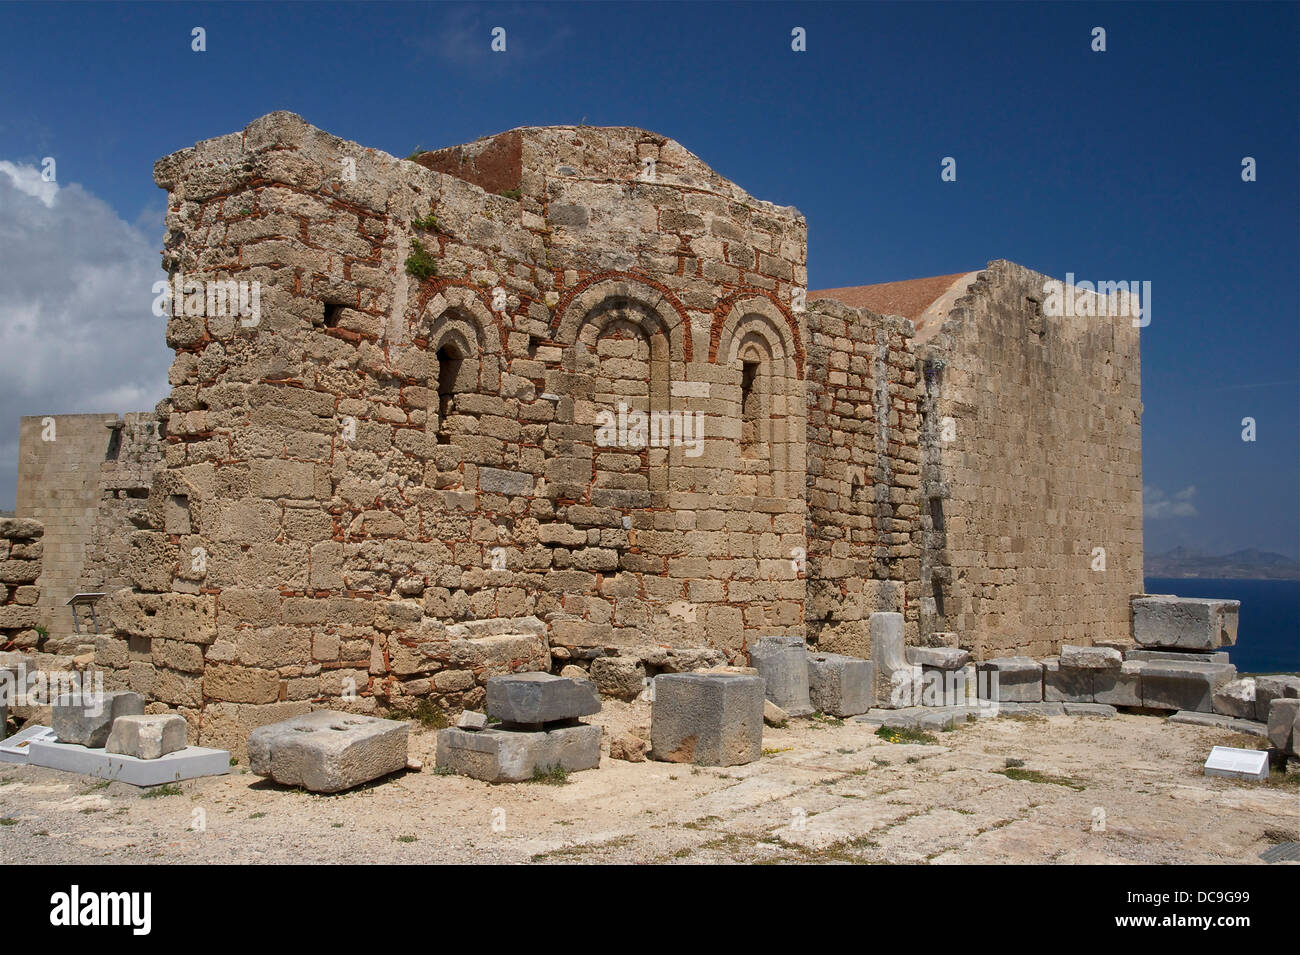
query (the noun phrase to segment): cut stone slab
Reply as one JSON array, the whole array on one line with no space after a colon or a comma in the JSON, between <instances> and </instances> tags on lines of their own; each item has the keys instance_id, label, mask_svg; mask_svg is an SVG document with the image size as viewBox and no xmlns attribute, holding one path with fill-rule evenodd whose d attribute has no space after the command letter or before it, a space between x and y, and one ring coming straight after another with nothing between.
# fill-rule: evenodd
<instances>
[{"instance_id":1,"label":"cut stone slab","mask_svg":"<svg viewBox=\"0 0 1300 955\"><path fill-rule=\"evenodd\" d=\"M912 664L921 666L928 669L951 670L958 670L971 663L971 656L968 651L954 647L906 647L905 652L907 661Z\"/></svg>"},{"instance_id":2,"label":"cut stone slab","mask_svg":"<svg viewBox=\"0 0 1300 955\"><path fill-rule=\"evenodd\" d=\"M1119 669L1123 661L1123 655L1117 650L1105 647L1062 645L1059 658L1061 667L1066 668L1096 670Z\"/></svg>"},{"instance_id":3,"label":"cut stone slab","mask_svg":"<svg viewBox=\"0 0 1300 955\"><path fill-rule=\"evenodd\" d=\"M1300 698L1300 676L1290 675L1269 675L1256 677L1256 713L1254 718L1266 723L1268 719L1269 706L1274 698Z\"/></svg>"},{"instance_id":4,"label":"cut stone slab","mask_svg":"<svg viewBox=\"0 0 1300 955\"><path fill-rule=\"evenodd\" d=\"M485 714L474 711L464 710L459 716L456 724L457 728L468 730L479 730L486 729L488 725L488 719Z\"/></svg>"},{"instance_id":5,"label":"cut stone slab","mask_svg":"<svg viewBox=\"0 0 1300 955\"><path fill-rule=\"evenodd\" d=\"M1226 683L1217 689L1212 695L1212 707L1214 712L1241 719L1254 719L1256 712L1256 682L1254 678L1243 678Z\"/></svg>"},{"instance_id":6,"label":"cut stone slab","mask_svg":"<svg viewBox=\"0 0 1300 955\"><path fill-rule=\"evenodd\" d=\"M437 733L436 765L462 775L492 783L521 782L532 780L536 774L558 768L570 772L598 768L600 760L601 727L587 724L578 724L534 731L493 728L473 732L454 727L441 730Z\"/></svg>"},{"instance_id":7,"label":"cut stone slab","mask_svg":"<svg viewBox=\"0 0 1300 955\"><path fill-rule=\"evenodd\" d=\"M874 665L873 676L874 685L873 696L874 706L882 708L900 708L913 705L916 686L920 678L919 668L915 668L907 662L904 632L904 619L902 614L893 612L875 612L868 617L871 643L871 659Z\"/></svg>"},{"instance_id":8,"label":"cut stone slab","mask_svg":"<svg viewBox=\"0 0 1300 955\"><path fill-rule=\"evenodd\" d=\"M1172 710L1188 710L1208 713L1213 711L1213 698L1216 691L1236 677L1236 667L1230 664L1178 663L1158 661L1140 663L1143 706L1148 708Z\"/></svg>"},{"instance_id":9,"label":"cut stone slab","mask_svg":"<svg viewBox=\"0 0 1300 955\"><path fill-rule=\"evenodd\" d=\"M1239 719L1215 713L1203 713L1191 711L1178 711L1167 718L1167 722L1188 724L1213 727L1267 739L1267 724L1258 721Z\"/></svg>"},{"instance_id":10,"label":"cut stone slab","mask_svg":"<svg viewBox=\"0 0 1300 955\"><path fill-rule=\"evenodd\" d=\"M156 715L128 715L117 718L114 722L104 749L107 753L125 755L144 760L158 759L165 755L185 748L187 741L187 721L177 714L160 714Z\"/></svg>"},{"instance_id":11,"label":"cut stone slab","mask_svg":"<svg viewBox=\"0 0 1300 955\"><path fill-rule=\"evenodd\" d=\"M1269 763L1267 751L1251 750L1221 746L1214 746L1204 766L1204 775L1259 781L1267 779L1269 774Z\"/></svg>"},{"instance_id":12,"label":"cut stone slab","mask_svg":"<svg viewBox=\"0 0 1300 955\"><path fill-rule=\"evenodd\" d=\"M27 724L10 737L0 742L0 762L24 764L28 762L28 748L32 742L56 742L57 738L51 728L35 724Z\"/></svg>"},{"instance_id":13,"label":"cut stone slab","mask_svg":"<svg viewBox=\"0 0 1300 955\"><path fill-rule=\"evenodd\" d=\"M922 689L919 704L928 707L964 706L976 698L976 669L972 664L968 664L956 670L922 666Z\"/></svg>"},{"instance_id":14,"label":"cut stone slab","mask_svg":"<svg viewBox=\"0 0 1300 955\"><path fill-rule=\"evenodd\" d=\"M1117 716L1117 712L1114 706L1098 703L1080 703L1067 701L1063 703L1064 713L1068 716L1089 716L1109 719Z\"/></svg>"},{"instance_id":15,"label":"cut stone slab","mask_svg":"<svg viewBox=\"0 0 1300 955\"><path fill-rule=\"evenodd\" d=\"M662 761L721 766L738 765L754 761L761 757L765 684L763 677L720 673L659 674L655 679L655 698L652 707L651 743L653 758Z\"/></svg>"},{"instance_id":16,"label":"cut stone slab","mask_svg":"<svg viewBox=\"0 0 1300 955\"><path fill-rule=\"evenodd\" d=\"M770 701L765 699L763 717L766 725L776 727L784 726L790 716L783 709Z\"/></svg>"},{"instance_id":17,"label":"cut stone slab","mask_svg":"<svg viewBox=\"0 0 1300 955\"><path fill-rule=\"evenodd\" d=\"M977 664L978 694L980 698L998 702L1041 702L1043 690L1042 663L1027 656L1013 656L983 661Z\"/></svg>"},{"instance_id":18,"label":"cut stone slab","mask_svg":"<svg viewBox=\"0 0 1300 955\"><path fill-rule=\"evenodd\" d=\"M114 720L125 715L144 715L144 699L139 693L117 690L96 694L75 695L62 697L52 705L52 728L60 742L80 745L92 748L103 748L108 738Z\"/></svg>"},{"instance_id":19,"label":"cut stone slab","mask_svg":"<svg viewBox=\"0 0 1300 955\"><path fill-rule=\"evenodd\" d=\"M231 771L229 751L192 746L149 760L142 760L131 756L107 753L103 748L90 748L78 744L33 740L27 748L29 764L127 783L138 786L155 786L198 777L222 775Z\"/></svg>"},{"instance_id":20,"label":"cut stone slab","mask_svg":"<svg viewBox=\"0 0 1300 955\"><path fill-rule=\"evenodd\" d=\"M286 786L299 786L312 792L339 792L404 769L407 764L409 723L375 717L322 710L257 728L249 735L248 752L252 772Z\"/></svg>"},{"instance_id":21,"label":"cut stone slab","mask_svg":"<svg viewBox=\"0 0 1300 955\"><path fill-rule=\"evenodd\" d=\"M1235 600L1179 597L1173 596L1143 596L1134 598L1131 603L1134 640L1143 647L1211 651L1236 644L1240 602Z\"/></svg>"},{"instance_id":22,"label":"cut stone slab","mask_svg":"<svg viewBox=\"0 0 1300 955\"><path fill-rule=\"evenodd\" d=\"M542 724L573 719L599 712L601 708L599 693L593 681L568 678L540 672L525 673L490 677L486 685L486 711L488 716L506 723L523 724Z\"/></svg>"},{"instance_id":23,"label":"cut stone slab","mask_svg":"<svg viewBox=\"0 0 1300 955\"><path fill-rule=\"evenodd\" d=\"M1281 753L1292 756L1297 755L1297 746L1300 740L1300 699L1276 698L1270 704L1268 727L1268 737L1271 745Z\"/></svg>"},{"instance_id":24,"label":"cut stone slab","mask_svg":"<svg viewBox=\"0 0 1300 955\"><path fill-rule=\"evenodd\" d=\"M748 650L750 663L764 680L766 698L784 710L792 717L806 716L814 712L810 697L806 642L802 637L766 636L756 640Z\"/></svg>"},{"instance_id":25,"label":"cut stone slab","mask_svg":"<svg viewBox=\"0 0 1300 955\"><path fill-rule=\"evenodd\" d=\"M1097 671L1063 666L1056 657L1042 660L1044 685L1043 698L1045 702L1095 702L1094 675Z\"/></svg>"},{"instance_id":26,"label":"cut stone slab","mask_svg":"<svg viewBox=\"0 0 1300 955\"><path fill-rule=\"evenodd\" d=\"M1120 668L1094 671L1093 680L1094 699L1096 703L1117 706L1139 707L1143 705L1141 686L1142 664L1136 661L1125 661Z\"/></svg>"},{"instance_id":27,"label":"cut stone slab","mask_svg":"<svg viewBox=\"0 0 1300 955\"><path fill-rule=\"evenodd\" d=\"M1132 649L1124 652L1125 661L1147 661L1224 663L1230 662L1228 651L1159 650L1143 649Z\"/></svg>"},{"instance_id":28,"label":"cut stone slab","mask_svg":"<svg viewBox=\"0 0 1300 955\"><path fill-rule=\"evenodd\" d=\"M863 714L873 706L874 668L872 661L840 654L822 653L808 653L807 661L810 703L819 711L841 718Z\"/></svg>"}]
</instances>

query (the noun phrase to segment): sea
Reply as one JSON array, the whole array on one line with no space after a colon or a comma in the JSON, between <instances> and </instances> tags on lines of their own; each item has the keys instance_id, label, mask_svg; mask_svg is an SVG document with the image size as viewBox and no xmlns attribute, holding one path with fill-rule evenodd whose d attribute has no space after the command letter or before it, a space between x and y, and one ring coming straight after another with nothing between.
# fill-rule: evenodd
<instances>
[{"instance_id":1,"label":"sea","mask_svg":"<svg viewBox=\"0 0 1300 955\"><path fill-rule=\"evenodd\" d=\"M1223 598L1239 600L1241 604L1236 645L1228 648L1229 658L1240 674L1283 673L1300 673L1300 580L1272 580L1146 577L1145 582L1146 592L1172 594L1188 597Z\"/></svg>"}]
</instances>

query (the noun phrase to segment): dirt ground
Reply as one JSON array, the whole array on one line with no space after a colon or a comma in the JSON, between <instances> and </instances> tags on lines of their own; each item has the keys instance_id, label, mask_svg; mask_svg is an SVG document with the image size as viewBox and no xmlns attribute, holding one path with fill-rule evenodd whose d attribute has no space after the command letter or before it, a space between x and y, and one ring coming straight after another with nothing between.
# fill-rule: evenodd
<instances>
[{"instance_id":1,"label":"dirt ground","mask_svg":"<svg viewBox=\"0 0 1300 955\"><path fill-rule=\"evenodd\" d=\"M1258 854L1278 841L1297 840L1300 823L1300 773L1256 783L1204 777L1200 770L1212 744L1254 745L1220 730L1168 723L1155 716L1122 715L1112 720L1082 717L995 718L935 736L936 744L888 743L865 724L814 718L764 732L765 757L750 765L725 769L603 759L599 770L571 774L562 784L528 783L495 786L433 771L434 732L415 727L410 751L425 767L347 793L324 797L275 786L238 767L231 775L193 780L155 791L45 769L0 763L0 863L593 863L1237 863L1259 863ZM649 725L649 703L608 703L595 720L613 732Z\"/></svg>"}]
</instances>

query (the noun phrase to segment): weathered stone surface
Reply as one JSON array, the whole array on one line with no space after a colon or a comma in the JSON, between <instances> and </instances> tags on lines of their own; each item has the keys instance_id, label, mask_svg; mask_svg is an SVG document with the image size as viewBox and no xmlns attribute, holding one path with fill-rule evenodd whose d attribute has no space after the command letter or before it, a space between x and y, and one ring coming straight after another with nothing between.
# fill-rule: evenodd
<instances>
[{"instance_id":1,"label":"weathered stone surface","mask_svg":"<svg viewBox=\"0 0 1300 955\"><path fill-rule=\"evenodd\" d=\"M1235 644L1240 601L1168 596L1143 596L1132 599L1133 638L1143 647L1212 651Z\"/></svg>"},{"instance_id":2,"label":"weathered stone surface","mask_svg":"<svg viewBox=\"0 0 1300 955\"><path fill-rule=\"evenodd\" d=\"M610 747L610 758L633 762L645 762L648 745L645 739L628 732L624 732L611 738Z\"/></svg>"},{"instance_id":3,"label":"weathered stone surface","mask_svg":"<svg viewBox=\"0 0 1300 955\"><path fill-rule=\"evenodd\" d=\"M1045 702L1095 702L1094 675L1097 671L1062 666L1057 658L1050 658L1042 661L1043 671L1043 698Z\"/></svg>"},{"instance_id":4,"label":"weathered stone surface","mask_svg":"<svg viewBox=\"0 0 1300 955\"><path fill-rule=\"evenodd\" d=\"M1071 702L1067 701L1063 703L1064 711L1067 716L1088 716L1104 718L1114 718L1118 713L1113 706L1097 703Z\"/></svg>"},{"instance_id":5,"label":"weathered stone surface","mask_svg":"<svg viewBox=\"0 0 1300 955\"><path fill-rule=\"evenodd\" d=\"M1252 678L1244 678L1225 683L1213 692L1212 705L1214 712L1241 719L1254 719L1256 712L1256 680Z\"/></svg>"},{"instance_id":6,"label":"weathered stone surface","mask_svg":"<svg viewBox=\"0 0 1300 955\"><path fill-rule=\"evenodd\" d=\"M1140 663L1143 706L1158 709L1212 712L1214 692L1236 677L1236 669L1233 665L1193 663L1181 664L1159 661Z\"/></svg>"},{"instance_id":7,"label":"weathered stone surface","mask_svg":"<svg viewBox=\"0 0 1300 955\"><path fill-rule=\"evenodd\" d=\"M763 719L766 725L774 727L780 727L785 726L789 718L789 714L770 700L764 699Z\"/></svg>"},{"instance_id":8,"label":"weathered stone surface","mask_svg":"<svg viewBox=\"0 0 1300 955\"><path fill-rule=\"evenodd\" d=\"M977 698L976 676L977 672L973 664L968 664L959 669L935 668L926 666L922 667L922 687L920 701L921 705L929 707L946 707L966 705Z\"/></svg>"},{"instance_id":9,"label":"weathered stone surface","mask_svg":"<svg viewBox=\"0 0 1300 955\"><path fill-rule=\"evenodd\" d=\"M308 791L325 793L342 791L403 769L407 764L409 723L323 710L254 729L249 737L247 747L252 772L286 786L300 786Z\"/></svg>"},{"instance_id":10,"label":"weathered stone surface","mask_svg":"<svg viewBox=\"0 0 1300 955\"><path fill-rule=\"evenodd\" d=\"M1264 722L1268 721L1269 708L1273 699L1280 698L1300 698L1300 675L1268 675L1256 677L1256 711L1253 718Z\"/></svg>"},{"instance_id":11,"label":"weathered stone surface","mask_svg":"<svg viewBox=\"0 0 1300 955\"><path fill-rule=\"evenodd\" d=\"M869 618L874 686L873 695L874 705L883 708L899 708L918 704L923 683L921 668L908 663L904 638L904 619L902 614L891 612L875 612Z\"/></svg>"},{"instance_id":12,"label":"weathered stone surface","mask_svg":"<svg viewBox=\"0 0 1300 955\"><path fill-rule=\"evenodd\" d=\"M127 755L144 760L157 759L165 755L185 748L187 739L187 723L183 717L173 714L153 715L125 715L115 719L104 748L106 752Z\"/></svg>"},{"instance_id":13,"label":"weathered stone surface","mask_svg":"<svg viewBox=\"0 0 1300 955\"><path fill-rule=\"evenodd\" d=\"M557 768L570 772L598 768L600 760L601 727L585 724L578 724L535 731L493 728L472 732L456 728L447 728L439 731L437 736L436 765L462 775L493 783L529 781L537 774Z\"/></svg>"},{"instance_id":14,"label":"weathered stone surface","mask_svg":"<svg viewBox=\"0 0 1300 955\"><path fill-rule=\"evenodd\" d=\"M806 644L802 637L769 636L760 638L748 649L750 664L758 670L765 683L766 698L777 704L791 717L807 716L813 712L809 694L809 680Z\"/></svg>"},{"instance_id":15,"label":"weathered stone surface","mask_svg":"<svg viewBox=\"0 0 1300 955\"><path fill-rule=\"evenodd\" d=\"M842 718L864 713L874 705L874 665L872 661L844 655L825 653L807 653L807 661L810 702L816 710Z\"/></svg>"},{"instance_id":16,"label":"weathered stone surface","mask_svg":"<svg viewBox=\"0 0 1300 955\"><path fill-rule=\"evenodd\" d=\"M1266 723L1253 720L1243 720L1215 713L1203 713L1191 711L1178 711L1167 718L1167 722L1216 727L1234 732L1265 738L1268 736Z\"/></svg>"},{"instance_id":17,"label":"weathered stone surface","mask_svg":"<svg viewBox=\"0 0 1300 955\"><path fill-rule=\"evenodd\" d=\"M123 689L96 694L66 696L55 702L52 708L52 728L60 742L100 749L107 742L114 719L129 715L140 715L144 713L144 699L140 694Z\"/></svg>"},{"instance_id":18,"label":"weathered stone surface","mask_svg":"<svg viewBox=\"0 0 1300 955\"><path fill-rule=\"evenodd\" d=\"M971 657L970 652L954 647L907 647L905 652L907 661L912 664L932 669L947 670L958 670L970 663Z\"/></svg>"},{"instance_id":19,"label":"weathered stone surface","mask_svg":"<svg viewBox=\"0 0 1300 955\"><path fill-rule=\"evenodd\" d=\"M1268 725L1268 736L1271 746L1283 754L1295 756L1300 745L1300 699L1284 698L1274 698L1270 705Z\"/></svg>"},{"instance_id":20,"label":"weathered stone surface","mask_svg":"<svg viewBox=\"0 0 1300 955\"><path fill-rule=\"evenodd\" d=\"M977 685L980 698L998 702L1041 702L1043 698L1043 668L1041 662L1025 656L1011 656L982 661L977 664Z\"/></svg>"},{"instance_id":21,"label":"weathered stone surface","mask_svg":"<svg viewBox=\"0 0 1300 955\"><path fill-rule=\"evenodd\" d=\"M601 705L599 695L595 683L556 676L545 673L526 673L492 677L486 687L486 714L505 723L538 724L572 719L600 712Z\"/></svg>"},{"instance_id":22,"label":"weathered stone surface","mask_svg":"<svg viewBox=\"0 0 1300 955\"><path fill-rule=\"evenodd\" d=\"M1229 655L1227 651L1163 650L1156 650L1135 648L1124 651L1124 660L1141 662L1152 661L1158 661L1182 663L1191 662L1214 663L1229 663Z\"/></svg>"},{"instance_id":23,"label":"weathered stone surface","mask_svg":"<svg viewBox=\"0 0 1300 955\"><path fill-rule=\"evenodd\" d=\"M467 710L462 712L458 718L456 726L461 729L468 730L479 730L487 728L488 724L488 717L483 713Z\"/></svg>"},{"instance_id":24,"label":"weathered stone surface","mask_svg":"<svg viewBox=\"0 0 1300 955\"><path fill-rule=\"evenodd\" d=\"M1136 661L1125 661L1119 669L1107 669L1094 671L1093 680L1094 699L1096 703L1117 706L1139 707L1143 705L1141 685L1141 677L1142 665Z\"/></svg>"},{"instance_id":25,"label":"weathered stone surface","mask_svg":"<svg viewBox=\"0 0 1300 955\"><path fill-rule=\"evenodd\" d=\"M653 758L663 761L719 766L738 765L754 761L761 756L765 683L762 677L720 673L706 674L661 674L654 679L655 697L652 709L651 745Z\"/></svg>"},{"instance_id":26,"label":"weathered stone surface","mask_svg":"<svg viewBox=\"0 0 1300 955\"><path fill-rule=\"evenodd\" d=\"M592 661L590 668L590 677L601 695L627 701L635 700L645 689L646 673L645 667L639 658L627 656L614 656L612 657L600 657Z\"/></svg>"},{"instance_id":27,"label":"weathered stone surface","mask_svg":"<svg viewBox=\"0 0 1300 955\"><path fill-rule=\"evenodd\" d=\"M1123 656L1118 650L1102 647L1091 646L1087 647L1080 646L1062 645L1059 659L1063 668L1098 670L1118 669L1123 661Z\"/></svg>"}]
</instances>

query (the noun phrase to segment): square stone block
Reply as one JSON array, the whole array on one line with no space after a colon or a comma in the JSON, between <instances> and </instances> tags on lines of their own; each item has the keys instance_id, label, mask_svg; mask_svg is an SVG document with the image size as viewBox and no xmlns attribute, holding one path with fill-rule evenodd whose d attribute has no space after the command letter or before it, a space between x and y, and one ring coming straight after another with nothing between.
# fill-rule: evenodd
<instances>
[{"instance_id":1,"label":"square stone block","mask_svg":"<svg viewBox=\"0 0 1300 955\"><path fill-rule=\"evenodd\" d=\"M409 728L408 723L367 716L329 711L317 711L255 729L248 738L248 751L252 772L286 786L299 786L313 792L338 792L404 769L406 765Z\"/></svg>"},{"instance_id":2,"label":"square stone block","mask_svg":"<svg viewBox=\"0 0 1300 955\"><path fill-rule=\"evenodd\" d=\"M1123 655L1116 649L1092 646L1088 647L1067 645L1062 645L1059 659L1062 667L1077 669L1103 670L1118 669L1123 661Z\"/></svg>"},{"instance_id":3,"label":"square stone block","mask_svg":"<svg viewBox=\"0 0 1300 955\"><path fill-rule=\"evenodd\" d=\"M1230 664L1179 663L1159 661L1140 663L1143 706L1156 709L1213 712L1213 696L1218 689L1236 677L1236 667Z\"/></svg>"},{"instance_id":4,"label":"square stone block","mask_svg":"<svg viewBox=\"0 0 1300 955\"><path fill-rule=\"evenodd\" d=\"M977 684L979 698L997 702L1014 702L1037 703L1043 700L1043 667L1040 662L1026 656L1013 656L982 661L977 664Z\"/></svg>"},{"instance_id":5,"label":"square stone block","mask_svg":"<svg viewBox=\"0 0 1300 955\"><path fill-rule=\"evenodd\" d=\"M1229 681L1216 689L1212 698L1213 712L1240 719L1254 719L1256 712L1256 681L1253 677Z\"/></svg>"},{"instance_id":6,"label":"square stone block","mask_svg":"<svg viewBox=\"0 0 1300 955\"><path fill-rule=\"evenodd\" d=\"M1095 670L1062 666L1056 657L1043 660L1044 691L1043 696L1045 702L1095 702L1094 677Z\"/></svg>"},{"instance_id":7,"label":"square stone block","mask_svg":"<svg viewBox=\"0 0 1300 955\"><path fill-rule=\"evenodd\" d=\"M52 728L60 742L101 749L106 743L114 720L125 715L142 715L144 711L144 698L139 694L131 691L117 690L97 694L93 693L77 694L62 697L52 705Z\"/></svg>"},{"instance_id":8,"label":"square stone block","mask_svg":"<svg viewBox=\"0 0 1300 955\"><path fill-rule=\"evenodd\" d=\"M1284 698L1276 698L1271 702L1268 725L1268 736L1271 746L1285 755L1295 756L1300 745L1300 699Z\"/></svg>"},{"instance_id":9,"label":"square stone block","mask_svg":"<svg viewBox=\"0 0 1300 955\"><path fill-rule=\"evenodd\" d=\"M538 773L557 768L570 772L598 768L601 754L600 747L602 732L599 726L579 724L534 731L493 728L470 730L453 727L440 730L437 737L436 765L466 776L492 783L529 781Z\"/></svg>"},{"instance_id":10,"label":"square stone block","mask_svg":"<svg viewBox=\"0 0 1300 955\"><path fill-rule=\"evenodd\" d=\"M1106 669L1094 671L1093 682L1094 698L1096 703L1117 706L1143 707L1141 687L1141 664L1135 661L1126 661L1117 669Z\"/></svg>"},{"instance_id":11,"label":"square stone block","mask_svg":"<svg viewBox=\"0 0 1300 955\"><path fill-rule=\"evenodd\" d=\"M754 761L761 757L765 684L762 677L720 673L659 674L655 679L651 734L652 757L658 760L720 766L737 765Z\"/></svg>"},{"instance_id":12,"label":"square stone block","mask_svg":"<svg viewBox=\"0 0 1300 955\"><path fill-rule=\"evenodd\" d=\"M969 664L959 669L953 669L922 666L922 683L920 705L928 707L942 707L963 706L977 698L976 679L977 671L973 665Z\"/></svg>"},{"instance_id":13,"label":"square stone block","mask_svg":"<svg viewBox=\"0 0 1300 955\"><path fill-rule=\"evenodd\" d=\"M874 666L871 661L845 655L825 653L807 653L807 662L810 702L816 710L841 718L864 713L873 706L873 686Z\"/></svg>"},{"instance_id":14,"label":"square stone block","mask_svg":"<svg viewBox=\"0 0 1300 955\"><path fill-rule=\"evenodd\" d=\"M1233 600L1163 596L1133 597L1131 605L1134 640L1143 648L1183 649L1202 651L1212 651L1235 644L1236 640L1240 602Z\"/></svg>"},{"instance_id":15,"label":"square stone block","mask_svg":"<svg viewBox=\"0 0 1300 955\"><path fill-rule=\"evenodd\" d=\"M1254 719L1267 723L1269 716L1269 706L1274 698L1300 698L1300 676L1292 675L1269 675L1256 677L1256 711Z\"/></svg>"},{"instance_id":16,"label":"square stone block","mask_svg":"<svg viewBox=\"0 0 1300 955\"><path fill-rule=\"evenodd\" d=\"M906 658L909 663L928 669L949 670L958 670L970 663L971 657L970 652L954 647L905 647Z\"/></svg>"},{"instance_id":17,"label":"square stone block","mask_svg":"<svg viewBox=\"0 0 1300 955\"><path fill-rule=\"evenodd\" d=\"M525 673L491 677L486 683L486 711L488 716L506 723L533 725L574 719L599 712L601 708L600 697L595 684L590 680L562 677L540 672Z\"/></svg>"},{"instance_id":18,"label":"square stone block","mask_svg":"<svg viewBox=\"0 0 1300 955\"><path fill-rule=\"evenodd\" d=\"M768 636L758 638L748 651L750 663L764 680L766 697L792 717L805 716L813 712L810 696L806 641L802 637Z\"/></svg>"},{"instance_id":19,"label":"square stone block","mask_svg":"<svg viewBox=\"0 0 1300 955\"><path fill-rule=\"evenodd\" d=\"M104 748L107 753L127 755L144 760L157 759L169 753L183 749L187 744L187 724L184 718L175 714L135 715L122 716L115 720Z\"/></svg>"}]
</instances>

